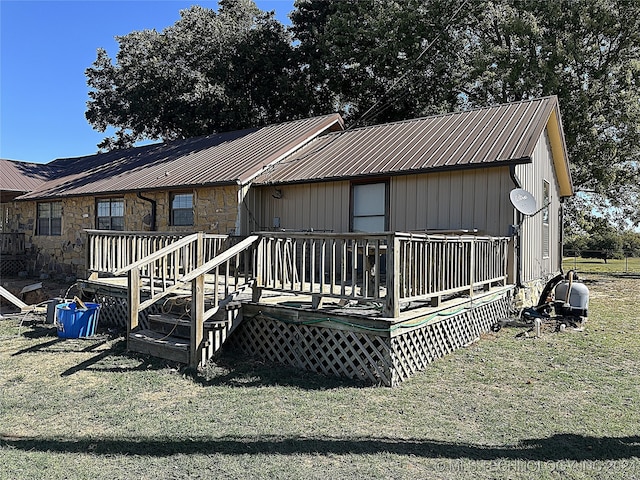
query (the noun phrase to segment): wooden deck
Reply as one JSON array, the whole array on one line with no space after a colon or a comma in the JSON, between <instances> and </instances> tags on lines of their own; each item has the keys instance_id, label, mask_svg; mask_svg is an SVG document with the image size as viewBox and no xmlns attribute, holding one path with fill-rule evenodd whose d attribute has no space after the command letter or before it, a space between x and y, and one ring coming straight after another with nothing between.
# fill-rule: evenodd
<instances>
[{"instance_id":1,"label":"wooden deck","mask_svg":"<svg viewBox=\"0 0 640 480\"><path fill-rule=\"evenodd\" d=\"M479 292L474 297L456 296L444 299L435 307L429 302L415 302L403 306L397 318L382 317L382 306L378 304L328 299L315 309L313 296L264 290L259 302L252 301L251 288L239 294L234 304L238 309L216 317L216 328L204 326L205 343L203 361L212 358L228 338L231 345L247 354L275 362L324 374L359 379L367 383L388 386L397 385L435 360L476 341L498 321L509 316L513 286L506 285ZM148 328L156 314L151 313L140 322L140 330L130 333L130 350L184 363L189 363L189 334L174 337L169 330L160 331ZM122 301L126 298L126 287L115 279L111 281L83 282L83 289L88 292L101 289L108 285L111 292L118 290ZM127 315L126 305L122 303L114 310L104 315L117 319L121 327ZM237 327L233 335L223 325L224 321ZM176 321L188 332L190 320ZM206 290L213 291L215 285L209 285Z\"/></svg>"},{"instance_id":2,"label":"wooden deck","mask_svg":"<svg viewBox=\"0 0 640 480\"><path fill-rule=\"evenodd\" d=\"M508 239L466 236L449 237L412 234L291 234L265 233L234 240L197 234L167 241L155 234L152 240L159 247L155 251L150 240L129 235L123 240L111 233L102 239L100 233L90 233L90 243L94 258L88 260L94 273L79 286L102 305L101 320L127 328L128 349L198 366L206 363L228 341L248 354L319 372L358 378L368 382L393 386L448 352L477 340L490 326L508 315L513 286L507 284L506 263Z\"/></svg>"},{"instance_id":3,"label":"wooden deck","mask_svg":"<svg viewBox=\"0 0 640 480\"><path fill-rule=\"evenodd\" d=\"M514 285L498 286L477 292L472 299L466 295L454 295L443 298L435 307L429 299L425 301L410 301L401 305L398 317L383 317L382 303L370 300L354 300L329 297L318 303L316 296L323 296L317 287L313 294L288 293L280 291L262 290L259 301L254 301L250 285L243 284L232 300L251 307L251 312L254 308L267 308L281 310L285 317L290 316L285 312L297 312L294 317L317 319L327 315L347 318L365 327L388 328L393 331L399 328L407 328L405 324L467 305L471 307L482 303L488 298L513 290ZM80 289L89 296L104 295L127 299L127 278L120 277L104 278L84 280L78 282ZM219 295L225 292L226 287L222 282L215 283L215 275L206 275L204 296L214 298L216 291ZM190 299L192 292L189 285L182 285L167 299L175 301L177 299ZM149 297L151 290L148 284L142 284L140 288L142 298ZM123 312L121 321L115 323L124 326L125 320ZM347 292L351 292L351 287L347 287ZM330 290L324 291L328 295ZM189 302L182 302L185 306Z\"/></svg>"}]
</instances>

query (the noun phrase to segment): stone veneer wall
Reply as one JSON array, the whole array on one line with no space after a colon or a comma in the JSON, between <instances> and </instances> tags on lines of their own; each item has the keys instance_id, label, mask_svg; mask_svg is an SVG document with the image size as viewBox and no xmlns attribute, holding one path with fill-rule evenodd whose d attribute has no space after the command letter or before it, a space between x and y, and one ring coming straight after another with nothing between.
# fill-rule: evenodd
<instances>
[{"instance_id":1,"label":"stone veneer wall","mask_svg":"<svg viewBox=\"0 0 640 480\"><path fill-rule=\"evenodd\" d=\"M5 231L24 232L28 256L27 268L28 274L46 274L52 276L86 276L86 250L87 236L85 229L96 229L96 196L61 198L63 205L62 236L46 236L36 235L36 221L37 201L15 201L9 204L4 204L8 212ZM180 191L179 193L194 192L194 225L185 227L170 226L170 193L166 191L146 192L141 195L156 201L156 230L193 232L200 231L223 234L235 233L238 210L237 196L238 186L231 186L200 188ZM122 195L102 196L98 198L125 198L125 231L150 231L151 203L141 199L133 192Z\"/></svg>"},{"instance_id":2,"label":"stone veneer wall","mask_svg":"<svg viewBox=\"0 0 640 480\"><path fill-rule=\"evenodd\" d=\"M535 280L529 282L525 282L522 288L517 289L514 298L514 309L519 311L524 308L536 306L545 287L549 280L555 276L555 274L549 275L544 278Z\"/></svg>"}]
</instances>

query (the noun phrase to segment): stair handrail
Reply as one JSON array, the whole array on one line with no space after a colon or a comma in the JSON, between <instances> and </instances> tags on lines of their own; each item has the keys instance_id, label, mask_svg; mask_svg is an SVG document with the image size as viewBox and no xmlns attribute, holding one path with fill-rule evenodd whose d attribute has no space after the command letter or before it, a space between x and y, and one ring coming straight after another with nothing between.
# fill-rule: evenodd
<instances>
[{"instance_id":1,"label":"stair handrail","mask_svg":"<svg viewBox=\"0 0 640 480\"><path fill-rule=\"evenodd\" d=\"M248 248L257 241L261 237L258 235L251 235L232 247L226 250L212 259L182 277L181 281L185 283L189 282L201 275L207 273L211 270L221 265L235 256Z\"/></svg>"},{"instance_id":2,"label":"stair handrail","mask_svg":"<svg viewBox=\"0 0 640 480\"><path fill-rule=\"evenodd\" d=\"M139 268L163 257L197 240L199 235L197 234L192 234L182 238L158 250L135 262L123 268L116 270L113 274L116 276L120 276L134 269Z\"/></svg>"},{"instance_id":3,"label":"stair handrail","mask_svg":"<svg viewBox=\"0 0 640 480\"><path fill-rule=\"evenodd\" d=\"M140 303L139 310L141 311L178 289L182 288L188 283L200 276L205 274L224 263L248 248L258 240L260 236L254 235L248 237L237 244L218 255L204 264L181 277L179 283L165 289L154 296ZM206 315L208 319L213 313Z\"/></svg>"}]
</instances>

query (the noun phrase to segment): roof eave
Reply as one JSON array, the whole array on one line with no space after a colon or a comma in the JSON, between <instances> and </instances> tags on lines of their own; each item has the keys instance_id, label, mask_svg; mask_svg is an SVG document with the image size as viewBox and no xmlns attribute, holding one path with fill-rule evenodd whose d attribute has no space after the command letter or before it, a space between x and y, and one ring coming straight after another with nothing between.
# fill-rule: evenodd
<instances>
[{"instance_id":1,"label":"roof eave","mask_svg":"<svg viewBox=\"0 0 640 480\"><path fill-rule=\"evenodd\" d=\"M43 195L33 196L29 193L16 198L17 201L37 201L60 200L67 198L94 197L99 198L129 194L164 191L171 192L182 190L186 190L200 188L207 188L229 186L236 186L241 185L240 180L230 180L226 181L171 186L146 187L131 189L102 191L98 192L75 193L59 195Z\"/></svg>"},{"instance_id":2,"label":"roof eave","mask_svg":"<svg viewBox=\"0 0 640 480\"><path fill-rule=\"evenodd\" d=\"M426 174L456 171L473 170L484 168L496 168L528 163L532 163L532 158L528 156L521 158L482 163L455 165L448 165L422 169L379 172L372 172L349 176L345 176L327 177L311 179L299 179L284 181L277 181L255 182L254 186L263 186L292 185L310 183L320 183L338 181L349 181L354 179L394 177L421 174Z\"/></svg>"},{"instance_id":3,"label":"roof eave","mask_svg":"<svg viewBox=\"0 0 640 480\"><path fill-rule=\"evenodd\" d=\"M550 115L546 125L547 132L551 148L552 157L560 192L560 197L569 197L574 195L574 188L571 176L567 151L558 104L556 103Z\"/></svg>"}]
</instances>

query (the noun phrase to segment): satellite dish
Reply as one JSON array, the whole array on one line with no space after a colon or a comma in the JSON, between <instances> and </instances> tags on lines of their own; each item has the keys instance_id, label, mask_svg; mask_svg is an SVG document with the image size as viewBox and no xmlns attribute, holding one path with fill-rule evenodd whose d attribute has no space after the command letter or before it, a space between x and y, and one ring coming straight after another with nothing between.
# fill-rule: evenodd
<instances>
[{"instance_id":1,"label":"satellite dish","mask_svg":"<svg viewBox=\"0 0 640 480\"><path fill-rule=\"evenodd\" d=\"M515 188L510 193L510 199L512 204L517 210L523 214L528 216L534 214L537 210L536 201L532 194L525 190L520 188Z\"/></svg>"}]
</instances>

